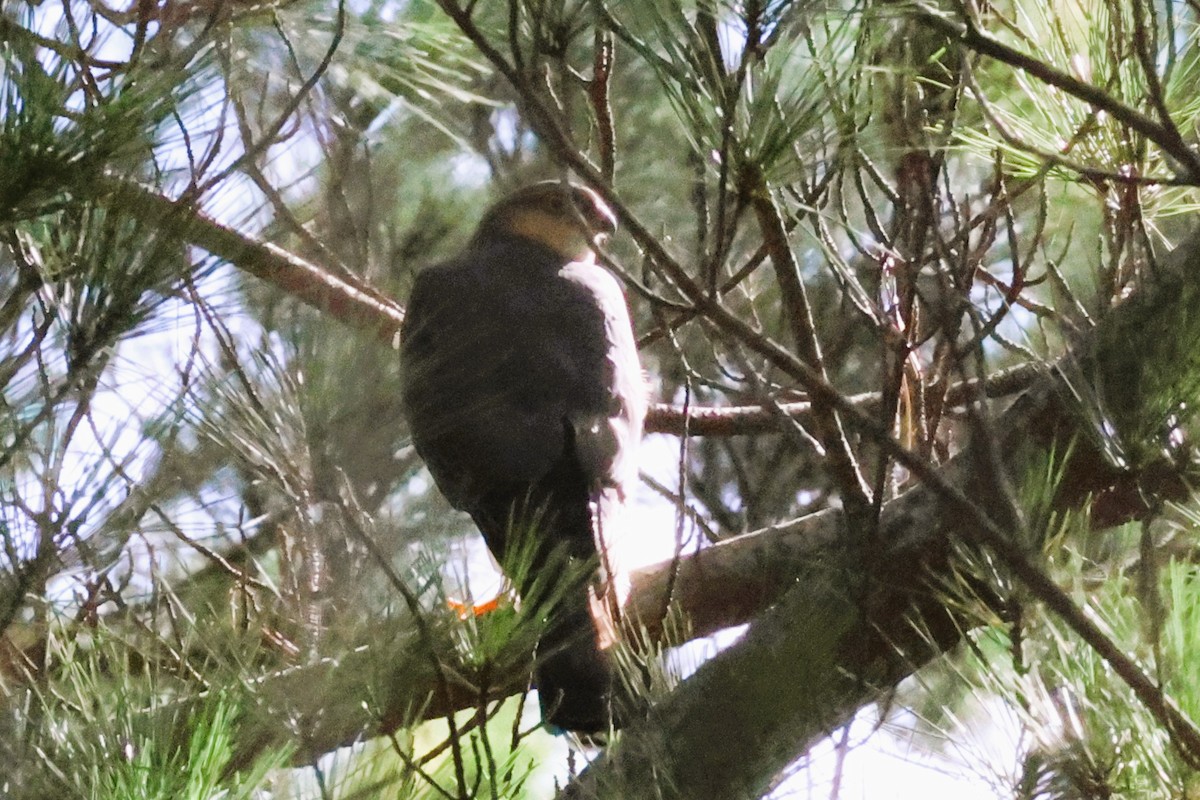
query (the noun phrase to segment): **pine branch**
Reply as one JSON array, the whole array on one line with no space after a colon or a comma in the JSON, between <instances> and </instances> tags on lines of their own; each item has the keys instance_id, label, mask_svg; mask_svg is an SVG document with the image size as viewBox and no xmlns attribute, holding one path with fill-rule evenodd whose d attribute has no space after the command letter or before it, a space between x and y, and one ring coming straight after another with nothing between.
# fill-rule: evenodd
<instances>
[{"instance_id":1,"label":"pine branch","mask_svg":"<svg viewBox=\"0 0 1200 800\"><path fill-rule=\"evenodd\" d=\"M398 343L397 338L404 312L398 305L351 274L339 274L303 259L271 243L259 242L205 215L185 200L173 200L135 182L117 178L109 178L106 189L121 196L131 213L159 219L187 243L197 246L338 320L352 326L373 331L384 341Z\"/></svg>"},{"instance_id":2,"label":"pine branch","mask_svg":"<svg viewBox=\"0 0 1200 800\"><path fill-rule=\"evenodd\" d=\"M1184 141L1178 129L1165 113L1163 121L1157 121L1114 97L1108 92L1056 69L1043 61L1019 51L994 38L979 28L969 14L964 14L961 22L950 19L938 11L918 3L911 12L923 24L969 49L1025 71L1039 80L1110 114L1117 120L1156 144L1179 165L1180 179L1190 185L1195 185L1200 179L1200 153Z\"/></svg>"},{"instance_id":3,"label":"pine branch","mask_svg":"<svg viewBox=\"0 0 1200 800\"><path fill-rule=\"evenodd\" d=\"M757 405L705 407L697 406L684 407L667 404L652 404L646 422L646 432L680 435L719 437L783 432L796 421L805 419L812 413L812 405L807 401ZM953 406L969 403L982 397L995 398L1010 396L1029 388L1036 378L1048 371L1049 366L1041 363L1027 363L994 372L982 380L970 379L951 384L946 391L946 405ZM847 402L869 415L877 414L882 407L883 395L877 391L847 396Z\"/></svg>"},{"instance_id":4,"label":"pine branch","mask_svg":"<svg viewBox=\"0 0 1200 800\"><path fill-rule=\"evenodd\" d=\"M1019 484L1047 453L1072 452L1059 488L1059 499L1081 504L1089 492L1099 491L1116 473L1093 443L1066 375L1086 367L1106 375L1136 359L1140 369L1121 388L1122 416L1131 419L1162 400L1154 395L1172 381L1194 381L1195 359L1179 359L1178 346L1192 347L1200 332L1191 312L1200 296L1200 234L1199 230L1158 265L1151 280L1076 345L1076 349L937 474L884 507L876 540L862 544L834 512L792 547L809 552L807 564L794 563L790 586L775 606L756 621L743 639L711 660L572 784L562 797L651 797L665 782L684 796L759 796L772 776L864 706L958 641L981 622L960 605L947 605L943 598L956 572L956 548L987 549L1102 657L1160 724L1188 764L1200 757L1200 733L1148 675L1039 569L1020 554L1021 530L1002 486ZM735 559L716 555L708 566L698 558L686 566L706 580L723 578L713 566L729 567ZM786 548L741 553L745 568L767 569ZM1161 496L1187 487L1162 480L1146 493ZM677 577L679 596L686 608L698 595ZM981 527L1009 533L1003 542L980 536ZM946 489L975 503L951 502Z\"/></svg>"},{"instance_id":5,"label":"pine branch","mask_svg":"<svg viewBox=\"0 0 1200 800\"><path fill-rule=\"evenodd\" d=\"M731 649L733 662L697 689L690 680L651 722L631 733L638 737L669 723L670 736L689 734L713 744L728 737L712 737L712 726L740 718L733 708L758 717L763 708L779 700L795 733L776 731L746 747L771 752L764 742L777 734L788 747L784 763L875 696L957 642L976 621L944 606L941 580L954 572L953 547L976 521L943 504L929 486L920 485L884 507L880 525L880 551L867 561L847 544L852 538L838 512L829 511L753 533L635 574L628 611L652 638L660 635L666 587L673 586L673 601L689 620L692 638L756 619L761 635ZM442 690L419 647L411 641L393 653L363 648L342 659L289 671L261 681L261 703L239 746L238 763L245 763L287 733L287 724L305 721L305 750L296 754L297 764L343 745L454 711L477 707L481 694L493 700L526 691L529 661L513 662L506 671L491 671L485 693L469 681L466 669L450 669L457 681ZM1009 476L1015 476L1037 456L1077 436L1079 421L1057 374L1044 373L1040 382L996 422ZM1081 507L1090 493L1111 485L1114 473L1098 467L1095 453L1080 447L1063 478L1062 503ZM975 497L994 493L992 478L980 469L979 453L969 448L940 471L946 482ZM782 702L788 682L800 684L802 715ZM848 575L870 589L854 604L840 578ZM588 772L579 792L598 790L608 778ZM812 625L816 630L841 631L840 644L795 627ZM746 696L711 706L712 698L760 690L768 696ZM858 624L844 629L830 621L846 614ZM771 677L767 685L746 686L757 672ZM807 703L825 709L817 717ZM821 665L802 674L804 664ZM636 755L636 744L621 750ZM379 664L392 665L381 675Z\"/></svg>"},{"instance_id":6,"label":"pine branch","mask_svg":"<svg viewBox=\"0 0 1200 800\"><path fill-rule=\"evenodd\" d=\"M1072 451L1058 488L1060 506L1079 508L1119 477L1141 494L1156 474L1159 497L1185 495L1186 485L1155 472L1119 474L1092 446L1065 377L1067 361L1045 372L1015 404L994 421L995 445L983 436L921 484L883 507L877 540L858 547L839 512L829 511L732 540L679 560L659 564L636 575L628 611L652 636L658 634L668 585L696 637L756 619L747 637L708 663L567 790L568 797L638 797L663 783L647 776L655 770L684 789L682 796L740 796L897 682L953 645L979 621L960 606L946 606L945 587L957 568L956 548L965 543L977 548L980 518L945 500L945 489L983 504L986 524L1009 513L1000 484L1019 481L1046 453ZM263 680L260 713L239 745L239 761L247 761L299 719L306 725L304 760L346 743L454 710L476 707L482 695L494 700L526 689L527 662L515 663L504 673L491 673L484 692L457 669L451 690L435 692L435 675L414 679L429 660L410 645L393 654L360 649L340 662L326 662ZM1160 367L1172 367L1146 338L1113 332L1144 329L1146 315L1186 314L1200 291L1200 232L1176 250L1157 274L1156 284L1133 296L1079 345L1071 361L1108 360L1113 347L1129 346ZM1147 705L1170 719L1175 734L1190 727L1158 689L1145 685L1138 691ZM1080 610L1059 594L1054 608L1076 624ZM1101 651L1121 674L1133 664L1108 646ZM1037 570L1022 579L1045 580ZM380 677L379 663L395 665Z\"/></svg>"}]
</instances>

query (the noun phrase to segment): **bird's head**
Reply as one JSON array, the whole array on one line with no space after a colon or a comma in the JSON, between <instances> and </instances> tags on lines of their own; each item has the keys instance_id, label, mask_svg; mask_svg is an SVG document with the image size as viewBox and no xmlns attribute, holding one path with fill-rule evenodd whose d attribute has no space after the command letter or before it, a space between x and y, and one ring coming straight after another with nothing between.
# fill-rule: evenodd
<instances>
[{"instance_id":1,"label":"bird's head","mask_svg":"<svg viewBox=\"0 0 1200 800\"><path fill-rule=\"evenodd\" d=\"M611 209L594 191L585 187L556 181L546 181L529 185L515 191L496 203L486 212L472 240L477 243L501 236L517 235L548 247L570 261L594 259L593 247L616 230L616 218Z\"/></svg>"}]
</instances>

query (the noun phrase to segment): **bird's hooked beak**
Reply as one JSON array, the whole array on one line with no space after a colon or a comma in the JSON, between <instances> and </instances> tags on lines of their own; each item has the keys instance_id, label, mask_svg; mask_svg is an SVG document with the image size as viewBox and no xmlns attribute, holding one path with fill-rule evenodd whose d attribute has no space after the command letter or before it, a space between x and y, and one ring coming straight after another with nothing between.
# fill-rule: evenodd
<instances>
[{"instance_id":1,"label":"bird's hooked beak","mask_svg":"<svg viewBox=\"0 0 1200 800\"><path fill-rule=\"evenodd\" d=\"M572 186L573 200L589 231L593 232L593 241L597 244L603 244L617 230L617 218L612 210L597 193L589 188L581 186Z\"/></svg>"},{"instance_id":2,"label":"bird's hooked beak","mask_svg":"<svg viewBox=\"0 0 1200 800\"><path fill-rule=\"evenodd\" d=\"M595 191L583 186L570 185L570 196L573 213L569 223L577 234L586 234L586 241L578 242L559 249L564 255L568 255L568 251L575 250L570 256L575 261L595 261L594 248L603 246L617 229L617 220L613 211Z\"/></svg>"}]
</instances>

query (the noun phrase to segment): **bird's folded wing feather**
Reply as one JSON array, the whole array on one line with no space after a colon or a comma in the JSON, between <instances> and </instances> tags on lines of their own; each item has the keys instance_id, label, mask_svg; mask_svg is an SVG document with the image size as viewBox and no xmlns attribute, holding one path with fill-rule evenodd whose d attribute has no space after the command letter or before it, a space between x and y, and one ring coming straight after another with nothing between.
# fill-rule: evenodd
<instances>
[{"instance_id":1,"label":"bird's folded wing feather","mask_svg":"<svg viewBox=\"0 0 1200 800\"><path fill-rule=\"evenodd\" d=\"M417 447L452 504L469 504L480 483L535 481L563 456L568 440L564 426L571 425L579 463L591 480L608 485L628 482L634 469L620 455L640 437L645 394L625 301L616 280L600 266L572 263L561 269L531 262L552 257L539 247L508 246L470 255L420 273L412 293L403 332L405 371L404 395Z\"/></svg>"}]
</instances>

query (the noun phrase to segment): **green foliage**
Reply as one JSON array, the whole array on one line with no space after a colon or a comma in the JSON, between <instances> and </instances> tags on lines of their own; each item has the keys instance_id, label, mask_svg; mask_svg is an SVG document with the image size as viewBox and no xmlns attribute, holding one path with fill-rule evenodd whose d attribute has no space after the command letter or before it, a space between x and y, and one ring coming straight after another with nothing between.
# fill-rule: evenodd
<instances>
[{"instance_id":1,"label":"green foliage","mask_svg":"<svg viewBox=\"0 0 1200 800\"><path fill-rule=\"evenodd\" d=\"M947 741L959 741L961 753L983 774L999 775L1001 793L1030 798L1185 796L1196 787L1196 772L1179 754L1164 731L1101 658L1044 608L1028 607L1017 629L990 628L972 636L973 646L962 653L957 679L965 681L971 696L960 715L942 724ZM1200 598L1200 576L1193 565L1172 561L1157 573L1157 588L1165 602L1162 627L1147 625L1145 595L1137 586L1135 575L1118 576L1074 554L1063 557L1062 572L1083 575L1075 595L1113 638L1127 643L1143 667L1160 678L1165 688L1190 716L1200 711L1193 654L1198 633L1194 610ZM975 714L1001 703L1005 713L986 712L1005 721L1006 735L1018 743L1016 763L1000 761L1008 756L988 751Z\"/></svg>"},{"instance_id":2,"label":"green foliage","mask_svg":"<svg viewBox=\"0 0 1200 800\"><path fill-rule=\"evenodd\" d=\"M764 344L799 355L795 332L811 318L827 377L905 446L937 468L988 427L961 413L972 400L947 388L979 373L1003 397L988 373L1014 356L1055 362L1099 321L1123 320L1078 363L1061 366L1086 431L1069 453L1059 444L1015 491L1028 551L1049 550L1043 564L1193 719L1200 714L1195 571L1183 558L1152 567L1195 535L1194 525L1095 532L1056 504L1072 458L1088 444L1116 471L1153 465L1188 472L1200 368L1190 280L1169 312L1138 299L1177 221L1197 208L1196 186L1172 148L1132 126L1122 107L1175 131L1192 150L1200 114L1200 21L1193 3L1114 0L889 5L575 0L131 4L97 3L8 3L0 14L0 742L5 797L545 797L567 770L562 753L523 711L529 657L550 613L590 565L572 564L527 582L538 525L517 532L505 571L527 596L486 616L457 619L446 595L479 600L453 574L474 528L433 492L401 419L395 346L345 329L335 313L304 308L284 290L238 275L254 253L211 259L185 212L191 209L401 300L417 270L457 250L497 192L589 162L600 166L629 221L613 243L661 400L710 407L757 405L772 413L811 396ZM926 673L926 717L948 729L988 703L1005 704L1026 736L1002 786L1012 796L1195 794L1195 776L1109 666L989 554L962 547L963 571L947 578L950 606L987 624L943 671ZM767 433L680 439L643 465L677 513L675 552L846 503L849 486L831 467L830 419L812 408ZM641 704L666 702L681 687L671 648L694 634L673 606L659 638L635 631L616 651L626 689ZM912 482L871 435L851 429L844 444L883 509ZM1018 56L994 59L930 23L930 15L985 34ZM685 297L685 279L750 327L747 335ZM1039 65L1105 94L1108 109L1038 76ZM149 212L128 179L182 200L184 210ZM771 249L754 203L769 197L788 253ZM753 708L728 716L729 735L752 734ZM1142 475L1148 513L1161 511L1160 485ZM831 640L845 615L806 621ZM787 277L804 282L803 300L780 290Z\"/></svg>"},{"instance_id":3,"label":"green foliage","mask_svg":"<svg viewBox=\"0 0 1200 800\"><path fill-rule=\"evenodd\" d=\"M107 175L121 173L139 177L154 174L153 156L155 148L168 136L167 126L184 121L179 116L206 77L210 52L204 47L186 48L174 58L148 56L120 70L101 71L81 68L67 43L37 36L30 30L41 17L22 3L17 12L26 27L7 17L3 25L8 34L0 45L0 162L5 165L0 177L0 221L36 221L73 200L86 202ZM112 31L97 35L96 43L102 42Z\"/></svg>"},{"instance_id":4,"label":"green foliage","mask_svg":"<svg viewBox=\"0 0 1200 800\"><path fill-rule=\"evenodd\" d=\"M205 692L191 691L161 663L137 657L137 650L104 628L96 628L90 637L79 636L65 620L55 621L47 647L48 673L35 687L23 687L14 682L3 687L9 710L4 719L5 735L0 751L9 767L0 786L8 798L56 797L95 800L122 800L126 798L206 800L213 797L252 798L263 785L269 772L287 762L290 744L270 749L250 764L231 770L234 744L249 696L247 686L233 683ZM153 638L143 643L154 647Z\"/></svg>"},{"instance_id":5,"label":"green foliage","mask_svg":"<svg viewBox=\"0 0 1200 800\"><path fill-rule=\"evenodd\" d=\"M815 34L806 19L802 31L811 37L812 50L767 48L762 41L784 34L782 27L794 24L785 13L786 4L766 5L758 16L739 18L731 8L718 8L703 2L690 7L672 1L632 4L622 8L622 21L629 25L624 39L653 70L698 158L712 170L736 175L750 167L780 181L798 180L808 168L801 158L824 144L820 113L822 94L837 94L838 65L822 61L850 46L855 34L854 17L818 18Z\"/></svg>"}]
</instances>

